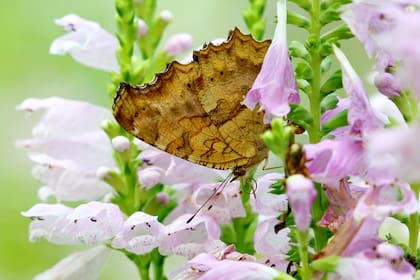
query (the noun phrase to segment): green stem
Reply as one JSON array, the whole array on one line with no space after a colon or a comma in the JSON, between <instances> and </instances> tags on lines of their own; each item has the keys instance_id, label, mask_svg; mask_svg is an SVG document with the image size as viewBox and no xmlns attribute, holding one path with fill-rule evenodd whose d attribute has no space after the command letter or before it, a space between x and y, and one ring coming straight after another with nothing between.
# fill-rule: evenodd
<instances>
[{"instance_id":1,"label":"green stem","mask_svg":"<svg viewBox=\"0 0 420 280\"><path fill-rule=\"evenodd\" d=\"M319 20L320 14L320 0L312 0L311 21L310 37L314 44L310 50L310 65L312 70L311 93L309 96L310 108L313 119L313 123L308 131L310 143L318 143L321 139L321 127L320 123L321 119L321 105L322 97L320 92L321 82L321 65L322 59L319 52L319 45L321 33L321 25ZM322 189L321 185L317 184L316 189L317 187L318 194L313 206L313 217L314 221L318 221L321 219L325 209L326 199ZM316 226L314 227L315 243L315 248L318 252L326 245L328 237L327 229Z\"/></svg>"},{"instance_id":2,"label":"green stem","mask_svg":"<svg viewBox=\"0 0 420 280\"><path fill-rule=\"evenodd\" d=\"M411 255L416 256L417 248L417 244L419 233L419 215L417 210L416 212L411 215L410 214L410 219L408 227L409 231L409 246L411 254ZM418 202L419 198L420 184L418 183L416 184L412 184L411 187L413 191L414 191L416 196L416 199Z\"/></svg>"},{"instance_id":3,"label":"green stem","mask_svg":"<svg viewBox=\"0 0 420 280\"><path fill-rule=\"evenodd\" d=\"M303 280L307 280L311 279L311 270L309 266L308 257L308 232L300 232L298 229L297 233L297 237L299 244L298 248L301 261L301 265L300 274Z\"/></svg>"},{"instance_id":4,"label":"green stem","mask_svg":"<svg viewBox=\"0 0 420 280\"><path fill-rule=\"evenodd\" d=\"M321 109L321 96L320 92L321 76L321 58L319 52L319 42L320 38L321 26L319 21L320 11L320 4L319 0L313 0L312 4L311 21L311 26L310 37L316 40L316 46L312 48L310 56L311 56L310 63L312 70L313 77L311 83L311 94L309 95L310 107L311 112L313 117L313 122L311 128L309 132L310 143L316 143L320 141L321 137L320 131Z\"/></svg>"},{"instance_id":5,"label":"green stem","mask_svg":"<svg viewBox=\"0 0 420 280\"><path fill-rule=\"evenodd\" d=\"M322 218L327 207L327 199L322 189L322 185L317 183L315 185L318 195L314 202L312 209L312 216L314 221L318 221ZM321 251L327 243L329 235L328 229L324 227L320 227L315 224L313 227L314 233L314 248L317 252Z\"/></svg>"},{"instance_id":6,"label":"green stem","mask_svg":"<svg viewBox=\"0 0 420 280\"><path fill-rule=\"evenodd\" d=\"M126 253L127 257L132 261L134 262L137 268L140 275L140 279L145 280L149 280L150 278L149 274L150 262L150 256L149 254L143 255L138 255L130 253Z\"/></svg>"},{"instance_id":7,"label":"green stem","mask_svg":"<svg viewBox=\"0 0 420 280\"><path fill-rule=\"evenodd\" d=\"M152 256L152 262L154 274L154 279L157 280L162 280L167 279L164 275L164 263L165 257L160 255L159 251L156 249L155 249L151 252Z\"/></svg>"},{"instance_id":8,"label":"green stem","mask_svg":"<svg viewBox=\"0 0 420 280\"><path fill-rule=\"evenodd\" d=\"M135 21L134 6L132 0L116 0L115 4L116 8L117 15L116 19L118 28L118 37L120 45L117 51L117 57L119 62L121 75L121 80L128 82L132 82L133 78L132 75L133 69L132 60L134 44L136 37L137 29L137 25Z\"/></svg>"}]
</instances>

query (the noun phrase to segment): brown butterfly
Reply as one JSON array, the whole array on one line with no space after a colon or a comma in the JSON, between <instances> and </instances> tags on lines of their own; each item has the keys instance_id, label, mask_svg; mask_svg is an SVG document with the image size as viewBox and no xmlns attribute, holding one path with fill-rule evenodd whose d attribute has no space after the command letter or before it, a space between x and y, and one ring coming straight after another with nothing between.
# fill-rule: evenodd
<instances>
[{"instance_id":1,"label":"brown butterfly","mask_svg":"<svg viewBox=\"0 0 420 280\"><path fill-rule=\"evenodd\" d=\"M193 52L193 61L187 64L181 64L175 61L169 64L164 72L157 74L152 82L138 87L122 82L114 101L113 110L115 118L127 132L161 150L194 163L217 169L231 169L235 177L244 176L247 170L268 157L268 149L260 136L269 126L263 123L263 112L257 108L252 111L240 103L250 89L260 70L267 50L271 42L268 40L260 42L255 40L249 35L245 35L236 28L229 35L228 40L219 45L207 44L201 50Z\"/></svg>"}]
</instances>

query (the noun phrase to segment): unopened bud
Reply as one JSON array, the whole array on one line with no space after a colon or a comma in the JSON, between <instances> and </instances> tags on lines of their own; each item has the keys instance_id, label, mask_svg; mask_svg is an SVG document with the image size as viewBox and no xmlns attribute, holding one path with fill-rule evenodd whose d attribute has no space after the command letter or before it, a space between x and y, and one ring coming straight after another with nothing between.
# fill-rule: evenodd
<instances>
[{"instance_id":1,"label":"unopened bud","mask_svg":"<svg viewBox=\"0 0 420 280\"><path fill-rule=\"evenodd\" d=\"M172 21L173 19L173 15L170 11L166 10L163 10L160 14L160 19L164 22L168 23Z\"/></svg>"},{"instance_id":2,"label":"unopened bud","mask_svg":"<svg viewBox=\"0 0 420 280\"><path fill-rule=\"evenodd\" d=\"M184 33L181 33L173 35L168 39L166 46L164 48L167 53L168 56L173 56L171 57L177 56L187 51L192 48L193 42L193 40L190 34Z\"/></svg>"},{"instance_id":3,"label":"unopened bud","mask_svg":"<svg viewBox=\"0 0 420 280\"><path fill-rule=\"evenodd\" d=\"M131 144L128 138L127 138L123 136L116 136L118 137L114 137L111 141L111 143L114 149L119 152L123 152L129 149Z\"/></svg>"}]
</instances>

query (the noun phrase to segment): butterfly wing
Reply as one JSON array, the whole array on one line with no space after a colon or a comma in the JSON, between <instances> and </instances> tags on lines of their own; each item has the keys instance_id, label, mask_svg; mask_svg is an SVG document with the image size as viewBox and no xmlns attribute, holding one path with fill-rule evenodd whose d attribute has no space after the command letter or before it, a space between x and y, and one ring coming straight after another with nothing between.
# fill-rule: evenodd
<instances>
[{"instance_id":1,"label":"butterfly wing","mask_svg":"<svg viewBox=\"0 0 420 280\"><path fill-rule=\"evenodd\" d=\"M270 43L269 41L259 42L235 29L225 43L216 46L211 44L194 53L194 61L188 64L171 63L164 72L158 74L153 82L139 87L122 83L114 102L114 115L123 128L136 137L162 150L181 158L209 167L221 169L233 169L255 165L267 157L268 151L259 135L268 128L263 122L263 112L251 111L241 104L261 68L265 53Z\"/></svg>"}]
</instances>

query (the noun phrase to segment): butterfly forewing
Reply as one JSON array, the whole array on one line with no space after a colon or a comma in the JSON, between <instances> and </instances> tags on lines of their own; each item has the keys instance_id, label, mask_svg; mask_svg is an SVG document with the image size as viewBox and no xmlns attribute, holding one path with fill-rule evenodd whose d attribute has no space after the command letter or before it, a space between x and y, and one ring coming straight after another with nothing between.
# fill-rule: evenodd
<instances>
[{"instance_id":1,"label":"butterfly forewing","mask_svg":"<svg viewBox=\"0 0 420 280\"><path fill-rule=\"evenodd\" d=\"M158 74L152 83L141 86L133 86L125 83L121 84L114 102L114 116L124 129L136 137L162 150L181 158L212 168L237 170L251 167L267 157L268 151L260 136L268 127L263 122L263 112L251 111L241 103L252 85L260 69L270 41L257 42L249 35L244 35L236 28L230 35L227 41L219 45L208 44L204 49L194 52L194 60L188 64L171 63L164 72Z\"/></svg>"}]
</instances>

